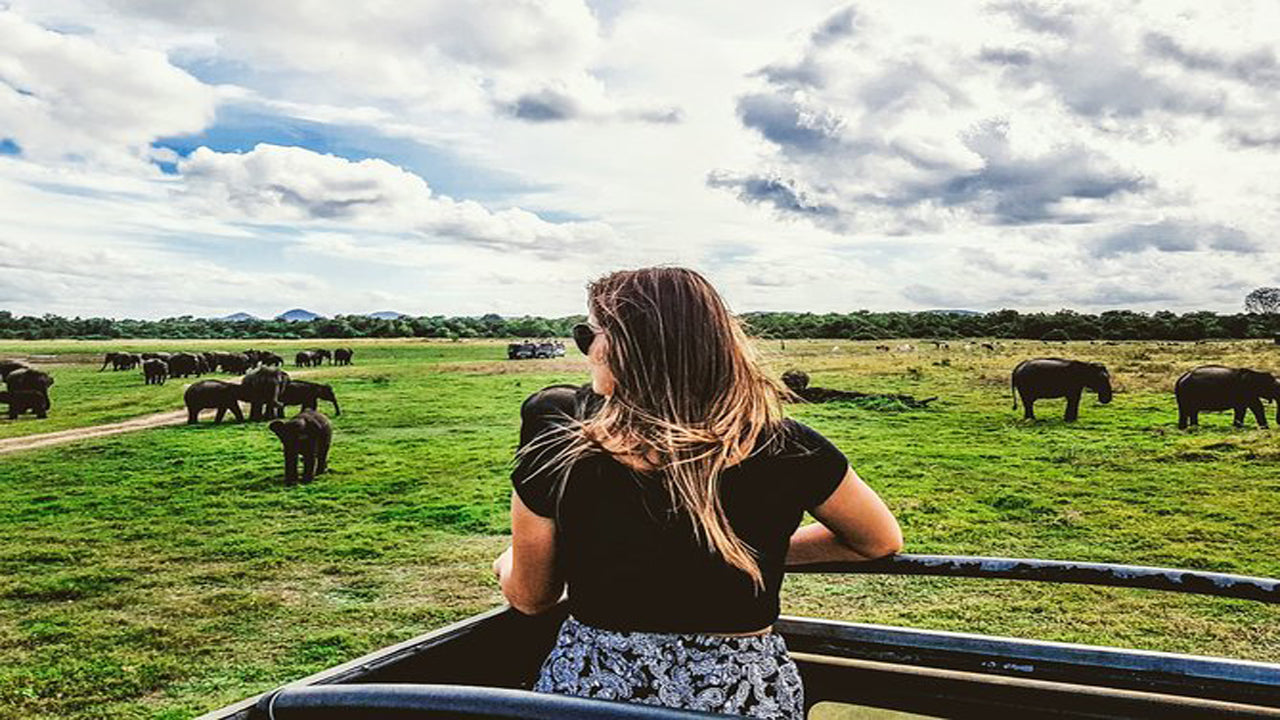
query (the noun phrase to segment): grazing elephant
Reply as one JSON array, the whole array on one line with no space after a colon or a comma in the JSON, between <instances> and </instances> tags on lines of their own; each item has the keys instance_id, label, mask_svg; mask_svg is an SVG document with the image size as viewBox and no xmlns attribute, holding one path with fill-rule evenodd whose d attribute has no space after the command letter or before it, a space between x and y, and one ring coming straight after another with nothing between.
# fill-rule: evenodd
<instances>
[{"instance_id":1,"label":"grazing elephant","mask_svg":"<svg viewBox=\"0 0 1280 720\"><path fill-rule=\"evenodd\" d=\"M1102 364L1057 358L1039 358L1020 362L1012 372L1011 385L1015 395L1013 409L1017 409L1018 396L1022 398L1025 419L1034 419L1033 405L1037 399L1064 397L1068 400L1064 421L1076 421L1082 390L1086 387L1096 392L1100 403L1107 404L1113 399L1109 373Z\"/></svg>"},{"instance_id":2,"label":"grazing elephant","mask_svg":"<svg viewBox=\"0 0 1280 720\"><path fill-rule=\"evenodd\" d=\"M42 394L48 400L48 389L54 384L54 380L48 373L28 367L23 367L10 372L4 379L8 391L12 392L21 391L34 391Z\"/></svg>"},{"instance_id":3,"label":"grazing elephant","mask_svg":"<svg viewBox=\"0 0 1280 720\"><path fill-rule=\"evenodd\" d=\"M144 360L142 364L142 369L145 384L155 384L160 385L164 384L168 376L168 363L164 360L152 358Z\"/></svg>"},{"instance_id":4,"label":"grazing elephant","mask_svg":"<svg viewBox=\"0 0 1280 720\"><path fill-rule=\"evenodd\" d=\"M1277 400L1277 424L1280 424L1280 381L1270 373L1243 368L1231 368L1215 365L1206 365L1194 369L1182 375L1175 383L1175 391L1179 412L1179 429L1198 425L1198 413L1205 411L1234 410L1233 424L1237 427L1243 426L1246 409L1251 411L1260 427L1268 427L1262 400Z\"/></svg>"},{"instance_id":5,"label":"grazing elephant","mask_svg":"<svg viewBox=\"0 0 1280 720\"><path fill-rule=\"evenodd\" d=\"M332 427L328 419L318 411L304 409L288 421L276 420L269 424L269 429L281 439L283 446L285 470L284 480L286 485L292 485L298 483L297 462L300 454L303 462L302 483L311 482L315 476L327 471L327 459L332 437Z\"/></svg>"},{"instance_id":6,"label":"grazing elephant","mask_svg":"<svg viewBox=\"0 0 1280 720\"><path fill-rule=\"evenodd\" d=\"M199 413L205 409L216 409L215 423L221 423L225 415L229 410L237 421L244 422L244 417L239 405L242 389L239 384L217 380L201 380L190 385L184 393L184 402L188 411L188 424L197 424Z\"/></svg>"},{"instance_id":7,"label":"grazing elephant","mask_svg":"<svg viewBox=\"0 0 1280 720\"><path fill-rule=\"evenodd\" d=\"M271 419L282 417L283 413L280 398L290 381L288 374L281 370L259 365L246 373L241 383L241 399L251 404L249 420Z\"/></svg>"},{"instance_id":8,"label":"grazing elephant","mask_svg":"<svg viewBox=\"0 0 1280 720\"><path fill-rule=\"evenodd\" d=\"M321 360L316 355L314 351L298 351L295 356L295 367L308 367L320 364Z\"/></svg>"},{"instance_id":9,"label":"grazing elephant","mask_svg":"<svg viewBox=\"0 0 1280 720\"><path fill-rule=\"evenodd\" d=\"M104 360L99 372L105 371L108 365L113 365L113 371L121 369L121 364L128 361L130 354L122 352L106 352Z\"/></svg>"},{"instance_id":10,"label":"grazing elephant","mask_svg":"<svg viewBox=\"0 0 1280 720\"><path fill-rule=\"evenodd\" d=\"M220 366L223 371L235 374L244 374L253 366L253 362L247 355L236 353L223 353L220 359Z\"/></svg>"},{"instance_id":11,"label":"grazing elephant","mask_svg":"<svg viewBox=\"0 0 1280 720\"><path fill-rule=\"evenodd\" d=\"M263 351L259 355L258 362L264 365L277 366L277 367L283 365L284 359L276 353Z\"/></svg>"},{"instance_id":12,"label":"grazing elephant","mask_svg":"<svg viewBox=\"0 0 1280 720\"><path fill-rule=\"evenodd\" d=\"M42 392L33 390L19 390L8 392L0 392L0 403L8 403L8 419L17 419L20 414L30 411L39 419L46 418L50 403L46 394Z\"/></svg>"},{"instance_id":13,"label":"grazing elephant","mask_svg":"<svg viewBox=\"0 0 1280 720\"><path fill-rule=\"evenodd\" d=\"M142 360L156 359L163 360L167 363L172 356L172 353L162 352L146 352L141 354Z\"/></svg>"},{"instance_id":14,"label":"grazing elephant","mask_svg":"<svg viewBox=\"0 0 1280 720\"><path fill-rule=\"evenodd\" d=\"M316 365L322 365L325 360L332 360L332 354L329 350L321 348L315 348L310 350L310 351L316 359Z\"/></svg>"},{"instance_id":15,"label":"grazing elephant","mask_svg":"<svg viewBox=\"0 0 1280 720\"><path fill-rule=\"evenodd\" d=\"M184 377L201 374L201 370L202 360L195 354L183 352L173 354L168 361L169 373L170 377Z\"/></svg>"},{"instance_id":16,"label":"grazing elephant","mask_svg":"<svg viewBox=\"0 0 1280 720\"><path fill-rule=\"evenodd\" d=\"M300 380L291 380L280 397L283 405L299 405L304 409L317 410L319 400L325 400L331 402L334 407L335 416L340 416L340 410L338 402L330 385Z\"/></svg>"},{"instance_id":17,"label":"grazing elephant","mask_svg":"<svg viewBox=\"0 0 1280 720\"><path fill-rule=\"evenodd\" d=\"M350 365L354 351L352 348L340 348L333 351L333 365Z\"/></svg>"},{"instance_id":18,"label":"grazing elephant","mask_svg":"<svg viewBox=\"0 0 1280 720\"><path fill-rule=\"evenodd\" d=\"M24 362L16 360L0 360L0 379L5 379L11 373L17 370L24 369L30 369L30 366Z\"/></svg>"}]
</instances>

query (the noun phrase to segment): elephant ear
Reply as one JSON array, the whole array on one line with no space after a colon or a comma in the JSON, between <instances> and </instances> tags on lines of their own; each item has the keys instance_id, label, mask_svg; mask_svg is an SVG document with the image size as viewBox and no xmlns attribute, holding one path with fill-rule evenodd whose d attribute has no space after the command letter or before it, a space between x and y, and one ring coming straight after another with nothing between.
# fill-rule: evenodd
<instances>
[{"instance_id":1,"label":"elephant ear","mask_svg":"<svg viewBox=\"0 0 1280 720\"><path fill-rule=\"evenodd\" d=\"M278 436L283 439L286 435L284 422L279 420L273 420L268 426L269 429Z\"/></svg>"}]
</instances>

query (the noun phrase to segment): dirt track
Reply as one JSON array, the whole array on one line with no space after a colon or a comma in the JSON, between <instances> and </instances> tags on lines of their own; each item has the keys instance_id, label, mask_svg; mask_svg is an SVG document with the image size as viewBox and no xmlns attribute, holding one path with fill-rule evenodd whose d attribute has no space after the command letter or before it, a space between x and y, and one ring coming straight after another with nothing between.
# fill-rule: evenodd
<instances>
[{"instance_id":1,"label":"dirt track","mask_svg":"<svg viewBox=\"0 0 1280 720\"><path fill-rule=\"evenodd\" d=\"M117 423L71 429L55 432L24 436L0 440L0 455L24 450L33 449L62 444L85 439L110 436L145 429L169 425L177 425L186 422L187 414L185 410L170 411L136 418Z\"/></svg>"}]
</instances>

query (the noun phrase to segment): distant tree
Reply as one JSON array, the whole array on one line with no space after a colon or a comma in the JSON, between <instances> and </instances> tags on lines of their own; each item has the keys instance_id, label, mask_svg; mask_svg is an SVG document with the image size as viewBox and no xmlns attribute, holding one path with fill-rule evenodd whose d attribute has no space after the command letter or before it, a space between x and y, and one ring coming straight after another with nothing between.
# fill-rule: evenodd
<instances>
[{"instance_id":1,"label":"distant tree","mask_svg":"<svg viewBox=\"0 0 1280 720\"><path fill-rule=\"evenodd\" d=\"M1066 341L1070 340L1069 334L1064 330L1060 328L1055 328L1044 333L1041 337L1042 340L1049 341Z\"/></svg>"},{"instance_id":2,"label":"distant tree","mask_svg":"<svg viewBox=\"0 0 1280 720\"><path fill-rule=\"evenodd\" d=\"M1255 313L1275 313L1280 312L1280 287L1261 287L1252 291L1245 297L1244 304L1246 312Z\"/></svg>"}]
</instances>

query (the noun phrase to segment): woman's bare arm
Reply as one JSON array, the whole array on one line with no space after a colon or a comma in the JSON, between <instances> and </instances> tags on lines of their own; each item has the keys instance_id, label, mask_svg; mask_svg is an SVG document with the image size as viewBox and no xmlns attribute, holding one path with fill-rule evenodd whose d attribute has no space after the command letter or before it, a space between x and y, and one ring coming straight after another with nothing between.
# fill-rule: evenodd
<instances>
[{"instance_id":1,"label":"woman's bare arm","mask_svg":"<svg viewBox=\"0 0 1280 720\"><path fill-rule=\"evenodd\" d=\"M532 615L547 611L557 603L563 592L564 584L555 571L555 520L537 515L529 509L513 491L511 505L512 545L495 561L493 567L503 593L510 604L522 613Z\"/></svg>"},{"instance_id":2,"label":"woman's bare arm","mask_svg":"<svg viewBox=\"0 0 1280 720\"><path fill-rule=\"evenodd\" d=\"M820 522L798 528L791 538L786 559L787 566L833 561L865 561L900 552L903 546L902 533L895 517L876 493L850 468L834 492L823 503L812 509L812 514Z\"/></svg>"}]
</instances>

